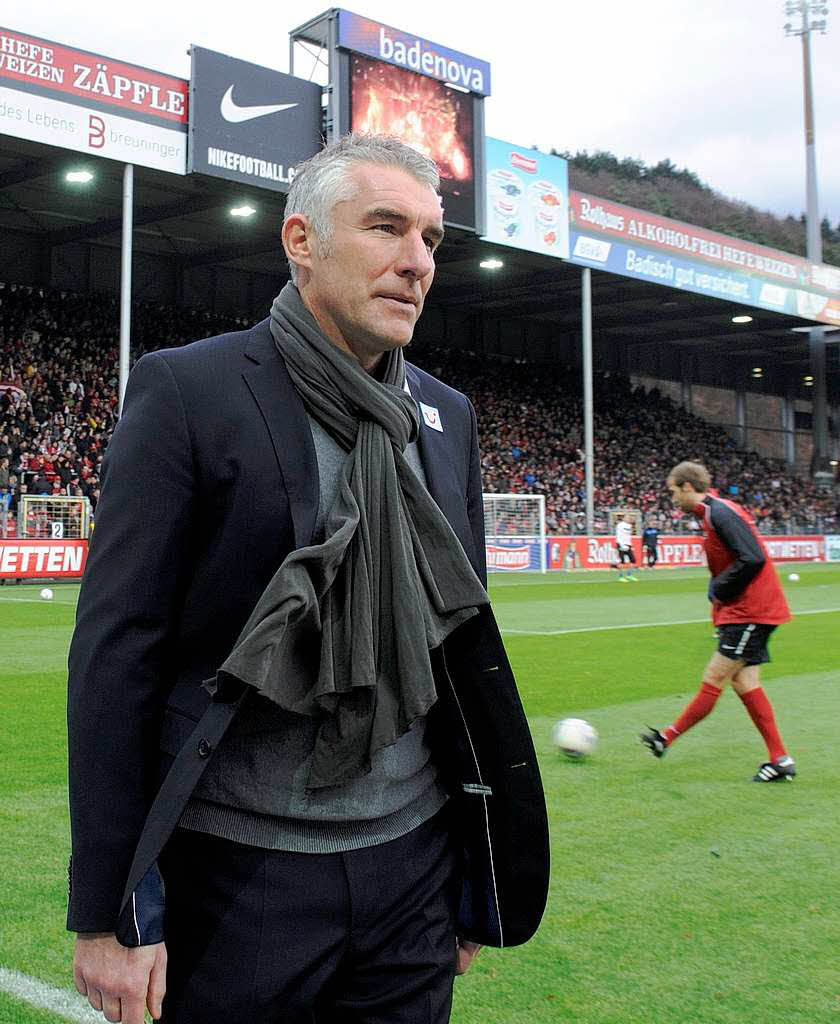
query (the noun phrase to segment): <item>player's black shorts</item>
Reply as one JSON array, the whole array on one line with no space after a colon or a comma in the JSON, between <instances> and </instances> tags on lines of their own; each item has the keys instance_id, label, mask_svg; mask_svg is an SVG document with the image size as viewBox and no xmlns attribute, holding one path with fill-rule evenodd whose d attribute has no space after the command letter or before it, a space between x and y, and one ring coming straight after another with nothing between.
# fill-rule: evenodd
<instances>
[{"instance_id":1,"label":"player's black shorts","mask_svg":"<svg viewBox=\"0 0 840 1024\"><path fill-rule=\"evenodd\" d=\"M635 565L635 556L632 547L624 548L618 547L619 564L623 564L624 562L628 562Z\"/></svg>"},{"instance_id":2,"label":"player's black shorts","mask_svg":"<svg viewBox=\"0 0 840 1024\"><path fill-rule=\"evenodd\" d=\"M773 625L744 623L737 623L718 626L718 652L729 659L744 661L746 665L760 665L771 661L768 649L769 638L777 627Z\"/></svg>"}]
</instances>

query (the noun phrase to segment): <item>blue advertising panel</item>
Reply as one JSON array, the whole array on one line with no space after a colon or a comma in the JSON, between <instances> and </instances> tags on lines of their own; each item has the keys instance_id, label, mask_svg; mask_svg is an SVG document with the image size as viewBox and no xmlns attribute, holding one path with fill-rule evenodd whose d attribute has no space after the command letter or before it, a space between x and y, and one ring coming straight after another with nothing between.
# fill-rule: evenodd
<instances>
[{"instance_id":1,"label":"blue advertising panel","mask_svg":"<svg viewBox=\"0 0 840 1024\"><path fill-rule=\"evenodd\" d=\"M546 542L524 538L513 537L509 538L488 537L486 547L487 572L541 572L546 554Z\"/></svg>"},{"instance_id":2,"label":"blue advertising panel","mask_svg":"<svg viewBox=\"0 0 840 1024\"><path fill-rule=\"evenodd\" d=\"M569 194L571 262L743 304L829 324L840 324L840 269L811 262L805 258L590 195L572 190Z\"/></svg>"},{"instance_id":3,"label":"blue advertising panel","mask_svg":"<svg viewBox=\"0 0 840 1024\"><path fill-rule=\"evenodd\" d=\"M679 258L640 246L595 237L572 230L570 234L571 262L604 270L623 276L633 277L709 296L721 298L751 306L811 319L821 319L828 303L825 298L796 288L783 287L746 273L709 267L701 262Z\"/></svg>"},{"instance_id":4,"label":"blue advertising panel","mask_svg":"<svg viewBox=\"0 0 840 1024\"><path fill-rule=\"evenodd\" d=\"M566 160L488 137L485 142L485 192L486 226L484 240L566 259L569 254L568 166Z\"/></svg>"},{"instance_id":5,"label":"blue advertising panel","mask_svg":"<svg viewBox=\"0 0 840 1024\"><path fill-rule=\"evenodd\" d=\"M342 9L338 13L338 46L360 53L483 96L490 95L490 65L486 62Z\"/></svg>"}]
</instances>

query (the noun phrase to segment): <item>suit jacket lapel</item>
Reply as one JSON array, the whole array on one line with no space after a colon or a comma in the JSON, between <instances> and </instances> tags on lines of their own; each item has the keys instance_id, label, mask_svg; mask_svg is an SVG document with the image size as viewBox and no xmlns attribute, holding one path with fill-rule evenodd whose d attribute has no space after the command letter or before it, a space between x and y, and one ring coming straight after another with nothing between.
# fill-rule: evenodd
<instances>
[{"instance_id":1,"label":"suit jacket lapel","mask_svg":"<svg viewBox=\"0 0 840 1024\"><path fill-rule=\"evenodd\" d=\"M448 501L452 495L460 492L452 457L451 444L445 433L426 427L421 410L418 444L421 458L430 494L451 523L457 522L448 506ZM424 402L424 396L420 379L411 366L406 366L406 374L411 395L418 402Z\"/></svg>"},{"instance_id":2,"label":"suit jacket lapel","mask_svg":"<svg viewBox=\"0 0 840 1024\"><path fill-rule=\"evenodd\" d=\"M304 407L299 395L276 348L266 319L253 327L245 355L250 364L243 372L243 377L258 407L270 435L291 508L296 546L301 547L310 545L319 503L319 478L313 439Z\"/></svg>"}]
</instances>

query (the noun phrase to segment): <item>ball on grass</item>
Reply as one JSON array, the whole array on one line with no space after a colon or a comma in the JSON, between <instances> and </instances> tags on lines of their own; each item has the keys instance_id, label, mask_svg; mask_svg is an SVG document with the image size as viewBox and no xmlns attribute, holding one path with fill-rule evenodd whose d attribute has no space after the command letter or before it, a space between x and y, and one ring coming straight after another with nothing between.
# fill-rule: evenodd
<instances>
[{"instance_id":1,"label":"ball on grass","mask_svg":"<svg viewBox=\"0 0 840 1024\"><path fill-rule=\"evenodd\" d=\"M788 579L792 582L797 582L801 579L798 573L790 573L788 577Z\"/></svg>"},{"instance_id":2,"label":"ball on grass","mask_svg":"<svg viewBox=\"0 0 840 1024\"><path fill-rule=\"evenodd\" d=\"M53 593L52 589L48 588L43 588L40 592L41 599L48 601L53 599Z\"/></svg>"},{"instance_id":3,"label":"ball on grass","mask_svg":"<svg viewBox=\"0 0 840 1024\"><path fill-rule=\"evenodd\" d=\"M555 723L552 732L552 738L555 745L568 757L572 759L580 759L592 753L597 745L598 735L593 726L585 720L577 718L567 718Z\"/></svg>"}]
</instances>

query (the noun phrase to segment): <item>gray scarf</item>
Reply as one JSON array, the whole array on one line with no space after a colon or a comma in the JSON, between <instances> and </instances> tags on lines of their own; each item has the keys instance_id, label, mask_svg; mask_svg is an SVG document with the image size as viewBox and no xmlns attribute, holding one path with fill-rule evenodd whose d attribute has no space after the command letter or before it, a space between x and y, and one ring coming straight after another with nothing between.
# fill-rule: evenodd
<instances>
[{"instance_id":1,"label":"gray scarf","mask_svg":"<svg viewBox=\"0 0 840 1024\"><path fill-rule=\"evenodd\" d=\"M271 580L220 671L253 687L286 710L320 719L308 783L310 789L341 784L369 772L373 753L393 743L432 707L436 694L429 652L489 599L448 522L406 460L404 447L418 436L419 420L416 403L404 390L404 357L399 347L386 353L383 382L376 380L353 358L325 338L293 285L287 284L272 304L270 328L277 347L306 408L347 453L335 501L327 516L323 543L291 551Z\"/></svg>"}]
</instances>

